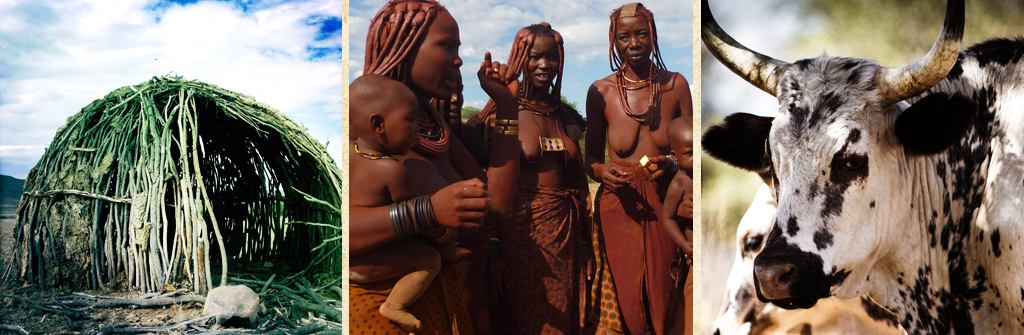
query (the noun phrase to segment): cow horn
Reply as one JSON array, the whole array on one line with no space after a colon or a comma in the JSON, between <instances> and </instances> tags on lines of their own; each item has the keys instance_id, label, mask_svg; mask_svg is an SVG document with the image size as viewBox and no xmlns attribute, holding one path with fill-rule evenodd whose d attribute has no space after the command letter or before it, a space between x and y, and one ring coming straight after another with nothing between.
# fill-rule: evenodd
<instances>
[{"instance_id":1,"label":"cow horn","mask_svg":"<svg viewBox=\"0 0 1024 335\"><path fill-rule=\"evenodd\" d=\"M789 64L761 54L747 48L736 41L721 29L710 12L707 0L702 0L702 22L701 37L710 52L732 71L763 91L775 96L779 79Z\"/></svg>"},{"instance_id":2,"label":"cow horn","mask_svg":"<svg viewBox=\"0 0 1024 335\"><path fill-rule=\"evenodd\" d=\"M944 78L956 63L963 34L965 21L964 12L964 0L948 0L943 27L938 38L929 52L921 59L912 64L896 68L881 68L876 77L876 83L879 87L883 100L889 103L895 103L917 95L937 84Z\"/></svg>"}]
</instances>

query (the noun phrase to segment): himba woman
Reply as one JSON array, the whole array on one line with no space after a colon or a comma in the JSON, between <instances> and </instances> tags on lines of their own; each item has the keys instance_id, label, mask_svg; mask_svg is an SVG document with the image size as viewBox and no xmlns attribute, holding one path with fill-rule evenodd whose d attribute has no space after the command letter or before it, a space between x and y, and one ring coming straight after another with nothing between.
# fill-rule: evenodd
<instances>
[{"instance_id":1,"label":"himba woman","mask_svg":"<svg viewBox=\"0 0 1024 335\"><path fill-rule=\"evenodd\" d=\"M585 127L582 117L570 106L562 102L560 94L564 56L562 36L545 22L521 29L514 39L508 63L509 71L514 75L523 74L519 97L519 139L521 143L519 184L513 207L514 212L498 225L498 234L503 291L502 295L503 311L500 329L509 334L580 334L582 322L588 326L584 333L594 334L602 323L598 320L600 309L594 297L601 297L600 286L588 299L580 300L588 294L580 283L588 264L594 257L589 216L588 186L582 167L583 161L578 142ZM485 133L494 134L490 129L501 126L495 120L495 103L491 100L481 113L487 127ZM621 331L621 321L617 322L618 311L614 306L614 299L609 299L613 310L602 327ZM607 263L599 257L598 263L590 263L591 270ZM604 279L611 277L606 265L602 274ZM581 317L581 307L586 313L590 320ZM592 302L587 306L580 306L581 301Z\"/></svg>"},{"instance_id":2,"label":"himba woman","mask_svg":"<svg viewBox=\"0 0 1024 335\"><path fill-rule=\"evenodd\" d=\"M612 12L609 35L611 67L614 73L594 83L589 90L586 105L589 131L586 138L586 173L601 184L595 203L595 220L604 234L608 260L618 295L618 300L626 325L626 334L664 334L667 308L673 284L670 272L676 246L659 223L665 191L677 165L671 157L666 130L673 119L683 116L692 126L692 109L688 83L682 75L667 71L661 58L653 14L641 4L632 2ZM647 168L641 167L640 162L646 156L650 164ZM606 142L609 159L605 164Z\"/></svg>"},{"instance_id":3,"label":"himba woman","mask_svg":"<svg viewBox=\"0 0 1024 335\"><path fill-rule=\"evenodd\" d=\"M493 148L486 173L452 134L446 116L436 109L437 100L448 100L456 93L462 61L458 54L460 39L458 24L445 8L432 0L393 0L386 3L371 22L367 39L364 74L380 74L403 83L411 89L420 101L422 112L418 142L407 155L397 157L410 172L419 194L431 194L428 206L406 206L418 215L420 211L431 211L437 226L458 229L460 247L473 251L469 259L443 263L441 271L426 291L408 310L423 323L421 334L489 334L490 326L483 277L489 238L486 229L478 229L487 211L496 210L500 213L509 210L518 172L518 137L506 135L494 137ZM387 206L372 208L350 206L350 254L353 258L352 267L362 266L361 271L372 271L374 267L387 267L387 264L356 264L355 257L389 243L402 243L403 239L418 238L429 243L437 243L430 238L398 233L416 230L402 228L407 223L394 209L402 206ZM395 279L368 284L350 284L350 327L352 333L402 334L402 330L379 314L378 310L395 284ZM489 52L477 73L482 87L497 103L497 118L509 125L518 119L516 103L517 84L508 80L505 66L490 60ZM518 130L510 125L501 130L510 133ZM361 159L357 152L352 152L351 159Z\"/></svg>"}]
</instances>

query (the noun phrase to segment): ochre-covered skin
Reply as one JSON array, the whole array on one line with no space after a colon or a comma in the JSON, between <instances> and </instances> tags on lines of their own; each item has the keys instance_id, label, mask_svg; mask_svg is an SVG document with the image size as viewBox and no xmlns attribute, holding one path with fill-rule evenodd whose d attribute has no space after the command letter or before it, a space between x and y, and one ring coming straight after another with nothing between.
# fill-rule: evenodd
<instances>
[{"instance_id":1,"label":"ochre-covered skin","mask_svg":"<svg viewBox=\"0 0 1024 335\"><path fill-rule=\"evenodd\" d=\"M414 94L403 84L379 75L369 74L356 79L349 87L351 101L350 128L355 139L351 144L351 149L356 153L349 165L351 190L349 199L350 207L372 208L407 201L419 196L407 170L393 155L403 154L409 151L417 141L417 120L420 116L418 102ZM399 278L387 299L379 309L379 313L408 332L417 333L422 330L422 322L407 311L409 307L423 294L440 269L441 256L437 250L416 239L408 239L383 246L363 254L350 257L350 267L352 282L369 283L391 278ZM440 231L450 229L443 227Z\"/></svg>"},{"instance_id":2,"label":"ochre-covered skin","mask_svg":"<svg viewBox=\"0 0 1024 335\"><path fill-rule=\"evenodd\" d=\"M600 236L592 237L589 216L587 182L582 168L583 160L578 143L585 125L576 110L561 101L560 94L564 56L562 36L545 22L521 29L514 39L508 62L510 72L523 78L519 100L520 182L513 208L517 214L501 223L497 229L501 256L499 274L503 283L501 316L497 328L509 334L577 334L585 326L584 333L622 332L621 319L609 276ZM496 118L494 101L490 101L480 114L486 125L486 136L493 139L491 122ZM601 272L595 275L586 271Z\"/></svg>"},{"instance_id":3,"label":"ochre-covered skin","mask_svg":"<svg viewBox=\"0 0 1024 335\"><path fill-rule=\"evenodd\" d=\"M488 170L484 172L461 143L450 132L447 116L436 110L431 100L447 101L457 94L462 63L457 47L461 44L458 23L443 7L431 0L394 0L385 4L372 21L368 37L364 73L380 74L404 83L416 96L423 111L417 143L411 151L397 157L410 173L416 189L420 194L430 194L435 217L441 226L459 229L459 246L475 251L464 261L443 265L440 273L424 295L408 309L424 322L424 334L489 334L490 329L485 279L489 236L486 229L479 229L488 210L507 211L510 206L518 173L518 140L505 136L495 140ZM388 207L351 208L350 255L363 254L395 240ZM482 87L498 104L497 115L504 119L518 119L515 105L518 88L506 78L507 67L496 62L490 63L489 54L477 73ZM353 333L367 325L377 331L400 333L400 329L392 324L372 325L362 321L378 319L380 315L373 312L381 302L378 297L394 285L371 285L352 284L351 299ZM433 323L426 321L435 318L417 313L440 313L447 322ZM357 307L364 311L360 316L355 313ZM356 306L358 300L369 306ZM436 309L422 309L432 305Z\"/></svg>"},{"instance_id":4,"label":"ochre-covered skin","mask_svg":"<svg viewBox=\"0 0 1024 335\"><path fill-rule=\"evenodd\" d=\"M610 265L628 333L663 333L666 309L672 284L668 269L674 255L675 245L661 227L660 220L662 203L671 174L666 173L672 165L666 156L670 151L667 130L669 121L682 116L692 125L692 111L689 86L681 75L666 70L657 47L657 33L652 13L639 4L629 4L613 12L609 34L610 44L610 62L615 73L594 83L589 90L587 100L588 129L586 143L586 172L592 178L602 183L597 199L595 218L605 235ZM652 173L641 169L638 162L644 156L650 157ZM609 162L605 163L606 151Z\"/></svg>"}]
</instances>

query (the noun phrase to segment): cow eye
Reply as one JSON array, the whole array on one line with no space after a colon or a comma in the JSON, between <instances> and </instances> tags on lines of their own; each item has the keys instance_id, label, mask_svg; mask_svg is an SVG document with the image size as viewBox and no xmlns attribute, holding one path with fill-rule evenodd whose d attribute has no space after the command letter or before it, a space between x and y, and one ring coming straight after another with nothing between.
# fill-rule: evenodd
<instances>
[{"instance_id":1,"label":"cow eye","mask_svg":"<svg viewBox=\"0 0 1024 335\"><path fill-rule=\"evenodd\" d=\"M749 236L745 239L744 244L744 253L750 253L757 252L761 249L761 245L763 240L763 235L755 235L753 236Z\"/></svg>"},{"instance_id":2,"label":"cow eye","mask_svg":"<svg viewBox=\"0 0 1024 335\"><path fill-rule=\"evenodd\" d=\"M864 156L858 155L850 157L845 163L844 166L844 170L851 171L858 170L866 166L867 158Z\"/></svg>"}]
</instances>

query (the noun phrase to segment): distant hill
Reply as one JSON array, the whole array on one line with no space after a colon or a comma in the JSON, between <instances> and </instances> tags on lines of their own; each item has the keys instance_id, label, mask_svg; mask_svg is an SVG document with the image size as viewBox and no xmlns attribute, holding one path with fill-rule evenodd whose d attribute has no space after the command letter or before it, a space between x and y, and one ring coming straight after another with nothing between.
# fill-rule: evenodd
<instances>
[{"instance_id":1,"label":"distant hill","mask_svg":"<svg viewBox=\"0 0 1024 335\"><path fill-rule=\"evenodd\" d=\"M13 215L16 211L18 203L21 197L24 184L24 180L5 175L0 175L0 215Z\"/></svg>"}]
</instances>

